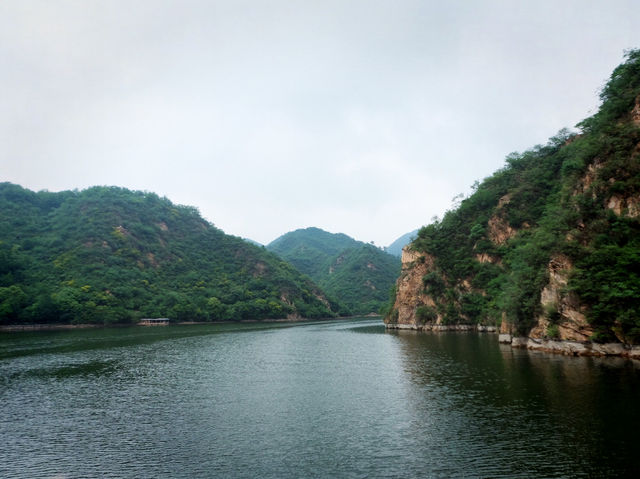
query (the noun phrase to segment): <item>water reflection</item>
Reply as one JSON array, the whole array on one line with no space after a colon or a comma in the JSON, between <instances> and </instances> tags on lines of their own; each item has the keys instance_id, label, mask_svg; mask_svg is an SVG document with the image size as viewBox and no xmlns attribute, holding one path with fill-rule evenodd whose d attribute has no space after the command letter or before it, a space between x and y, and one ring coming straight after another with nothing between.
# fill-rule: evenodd
<instances>
[{"instance_id":1,"label":"water reflection","mask_svg":"<svg viewBox=\"0 0 640 479\"><path fill-rule=\"evenodd\" d=\"M616 470L622 473L631 472L635 466L635 451L629 445L635 442L635 430L640 424L640 413L636 405L640 395L640 386L637 363L626 360L560 356L499 346L495 336L472 333L418 333L401 331L395 334L403 355L405 373L412 387L416 422L424 423L434 416L434 409L443 410L458 420L438 419L445 423L448 434L444 436L461 463L474 467L467 454L491 454L504 463L497 469L511 477L536 475L586 477ZM484 473L493 474L497 472L484 469ZM435 428L444 429L439 423Z\"/></svg>"},{"instance_id":2,"label":"water reflection","mask_svg":"<svg viewBox=\"0 0 640 479\"><path fill-rule=\"evenodd\" d=\"M85 363L74 363L58 367L44 368L35 368L17 372L8 375L7 380L22 380L30 378L49 379L64 379L76 376L91 376L89 375L102 376L111 374L116 371L118 363L116 360L109 360L105 361L97 360L92 360Z\"/></svg>"},{"instance_id":3,"label":"water reflection","mask_svg":"<svg viewBox=\"0 0 640 479\"><path fill-rule=\"evenodd\" d=\"M173 325L160 327L130 326L123 327L87 329L16 332L0 332L0 360L38 354L48 354L71 353L79 351L99 350L122 347L135 346L163 341L217 334L251 332L255 331L272 330L313 324L317 322L301 323L279 322L255 322L253 323L221 323Z\"/></svg>"},{"instance_id":4,"label":"water reflection","mask_svg":"<svg viewBox=\"0 0 640 479\"><path fill-rule=\"evenodd\" d=\"M621 477L631 472L637 427L638 371L631 364L583 358L568 358L500 348L494 335L386 333L379 320L272 325L245 324L70 332L58 335L36 334L17 335L0 346L6 356L0 360L0 437L4 445L0 477L161 477L257 477L278 479L304 477Z\"/></svg>"}]
</instances>

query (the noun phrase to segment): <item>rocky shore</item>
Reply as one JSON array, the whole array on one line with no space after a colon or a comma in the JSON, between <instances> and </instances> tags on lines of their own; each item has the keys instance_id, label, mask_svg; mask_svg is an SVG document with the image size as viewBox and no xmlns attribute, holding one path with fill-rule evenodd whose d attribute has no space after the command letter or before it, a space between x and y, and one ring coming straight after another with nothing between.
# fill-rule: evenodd
<instances>
[{"instance_id":1,"label":"rocky shore","mask_svg":"<svg viewBox=\"0 0 640 479\"><path fill-rule=\"evenodd\" d=\"M508 344L515 348L521 348L574 356L617 356L640 360L640 346L634 346L622 343L597 343L586 341L556 340L550 339L540 339L528 337L519 337L508 334L499 334L499 342L503 344Z\"/></svg>"},{"instance_id":2,"label":"rocky shore","mask_svg":"<svg viewBox=\"0 0 640 479\"><path fill-rule=\"evenodd\" d=\"M494 326L474 325L455 324L451 325L435 324L426 324L422 325L411 323L390 323L385 325L387 329L400 330L429 331L439 332L452 331L471 331L497 333L498 329Z\"/></svg>"},{"instance_id":3,"label":"rocky shore","mask_svg":"<svg viewBox=\"0 0 640 479\"><path fill-rule=\"evenodd\" d=\"M473 325L452 325L430 324L421 325L411 324L399 324L386 324L387 330L400 330L442 332L452 331L469 332L478 332L499 333L498 341L502 344L507 344L514 348L527 349L572 356L615 356L632 359L640 360L640 347L622 343L596 343L588 341L556 340L514 336L507 333L500 333L495 326Z\"/></svg>"}]
</instances>

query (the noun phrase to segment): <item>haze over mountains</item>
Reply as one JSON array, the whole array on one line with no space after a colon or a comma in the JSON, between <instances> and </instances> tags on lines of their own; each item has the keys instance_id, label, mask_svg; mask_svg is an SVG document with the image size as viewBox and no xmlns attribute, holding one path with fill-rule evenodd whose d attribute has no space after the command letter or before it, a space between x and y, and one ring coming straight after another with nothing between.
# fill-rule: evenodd
<instances>
[{"instance_id":1,"label":"haze over mountains","mask_svg":"<svg viewBox=\"0 0 640 479\"><path fill-rule=\"evenodd\" d=\"M388 246L384 248L384 251L395 256L400 257L402 254L402 249L417 237L419 229L417 229L403 235L397 239Z\"/></svg>"}]
</instances>

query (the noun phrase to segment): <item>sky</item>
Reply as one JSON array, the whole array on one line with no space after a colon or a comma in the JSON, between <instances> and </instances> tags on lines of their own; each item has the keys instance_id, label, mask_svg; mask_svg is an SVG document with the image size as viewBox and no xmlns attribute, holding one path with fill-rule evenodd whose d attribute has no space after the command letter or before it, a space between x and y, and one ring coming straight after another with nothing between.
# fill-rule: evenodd
<instances>
[{"instance_id":1,"label":"sky","mask_svg":"<svg viewBox=\"0 0 640 479\"><path fill-rule=\"evenodd\" d=\"M207 0L0 0L0 179L34 190L59 191L107 184L154 192L177 203L197 207L204 217L227 233L266 243L291 230L313 226L384 246L451 209L454 197L503 166L506 155L542 144L562 128L571 127L598 109L598 93L627 49L640 47L640 1L634 0L422 0L304 0Z\"/></svg>"}]
</instances>

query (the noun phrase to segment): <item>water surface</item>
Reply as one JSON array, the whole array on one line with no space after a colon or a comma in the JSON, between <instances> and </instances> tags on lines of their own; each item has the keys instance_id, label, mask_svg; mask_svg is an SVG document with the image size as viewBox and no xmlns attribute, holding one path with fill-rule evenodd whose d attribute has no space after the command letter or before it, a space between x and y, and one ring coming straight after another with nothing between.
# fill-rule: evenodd
<instances>
[{"instance_id":1,"label":"water surface","mask_svg":"<svg viewBox=\"0 0 640 479\"><path fill-rule=\"evenodd\" d=\"M0 477L71 478L98 477L153 478L246 477L275 478L328 477L619 477L632 474L637 462L637 432L639 424L640 374L637 363L627 360L566 357L500 347L495 335L468 333L434 333L386 332L379 319L292 323L261 323L13 333L0 335Z\"/></svg>"}]
</instances>

